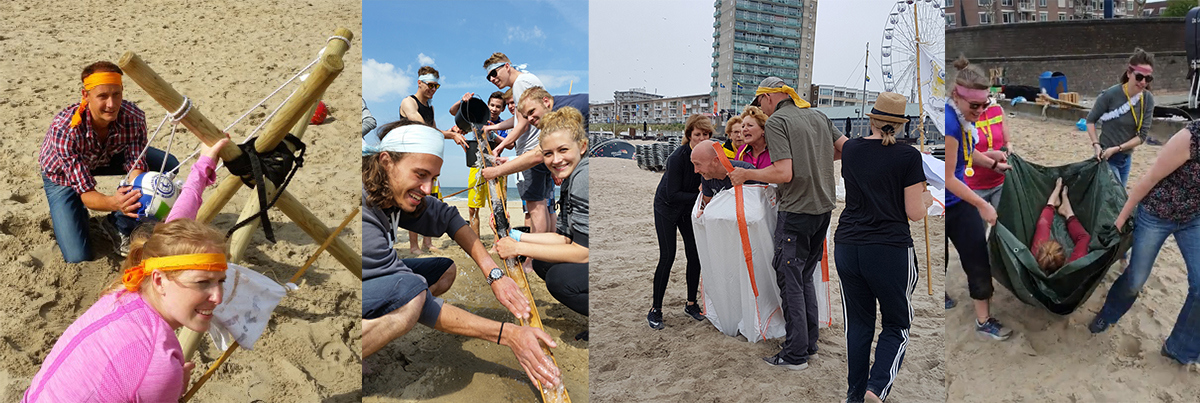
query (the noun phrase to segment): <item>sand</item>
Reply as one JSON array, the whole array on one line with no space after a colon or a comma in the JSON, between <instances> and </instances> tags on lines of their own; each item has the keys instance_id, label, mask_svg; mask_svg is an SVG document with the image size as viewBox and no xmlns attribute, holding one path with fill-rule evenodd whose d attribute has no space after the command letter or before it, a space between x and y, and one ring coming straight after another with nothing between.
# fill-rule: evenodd
<instances>
[{"instance_id":1,"label":"sand","mask_svg":"<svg viewBox=\"0 0 1200 403\"><path fill-rule=\"evenodd\" d=\"M84 1L47 5L37 1L21 0L0 4L0 16L9 28L0 37L0 68L6 93L0 100L0 148L5 156L0 163L0 275L0 390L0 401L17 401L62 331L96 300L102 287L117 278L119 261L107 240L97 243L98 260L82 264L65 264L55 243L37 162L38 148L54 114L78 100L81 67L98 60L116 61L126 51L133 50L219 127L225 127L316 56L337 27L361 34L361 9L359 1L334 0L239 2L196 2L162 1L122 2ZM361 282L326 253L304 276L300 289L284 299L254 351L238 351L197 394L197 401L226 402L273 401L358 401L361 387ZM329 89L324 100L332 110L332 122L308 128L306 164L289 187L331 229L360 202L354 135L359 132L361 72L361 39L356 38L344 58L346 68ZM271 212L279 243L269 245L259 231L247 252L249 266L285 282L319 246L280 212ZM127 77L124 97L144 109L151 132L167 112ZM228 229L250 193L243 189L213 222L218 229ZM262 107L231 131L235 139L243 139L271 110ZM206 340L197 354L195 380L219 354ZM184 130L178 136L172 152L182 158L198 145L196 137ZM355 251L361 247L361 219L356 219L341 236ZM98 189L110 194L120 178L103 176ZM279 96L267 104L272 109L283 99ZM184 178L191 167L189 161L179 174ZM158 139L153 146L164 147L167 141Z\"/></svg>"},{"instance_id":2,"label":"sand","mask_svg":"<svg viewBox=\"0 0 1200 403\"><path fill-rule=\"evenodd\" d=\"M413 330L366 359L363 387L365 392L364 402L430 401L437 402L493 401L528 402L540 401L539 394L508 347L488 341L443 333L422 325L416 325ZM588 341L573 340L576 334L587 329L588 319L554 300L546 289L545 282L531 272L527 277L546 330L558 344L554 354L562 372L565 386L574 403L588 402ZM408 236L401 230L401 242L397 247L402 258L439 256L454 259L458 272L454 285L441 296L447 303L489 319L514 323L513 315L497 301L479 268L461 248L448 236L433 239L433 246L439 250L415 256L408 251ZM487 210L481 211L483 242L491 246L495 235L488 226ZM523 222L520 202L508 202L512 223ZM464 218L469 218L465 200L449 203L456 207Z\"/></svg>"},{"instance_id":3,"label":"sand","mask_svg":"<svg viewBox=\"0 0 1200 403\"><path fill-rule=\"evenodd\" d=\"M973 318L965 277L955 251L951 247L946 287L951 297L959 301L959 306L946 313L947 401L1011 402L1016 401L1151 401L1174 402L1195 401L1200 394L1200 375L1159 354L1159 350L1174 324L1187 292L1186 269L1175 240L1169 237L1157 259L1153 272L1138 300L1120 322L1099 335L1092 335L1086 327L1101 307L1109 289L1124 268L1114 265L1088 301L1071 315L1059 316L1021 302L1008 290L997 284L991 313L1016 332L1010 340L1003 342L984 341L970 331ZM1011 146L1027 160L1044 165L1057 165L1079 161L1092 155L1087 133L1076 131L1073 122L1045 121L1031 117L1005 117ZM1129 182L1130 187L1148 171L1160 146L1142 145L1135 150Z\"/></svg>"},{"instance_id":4,"label":"sand","mask_svg":"<svg viewBox=\"0 0 1200 403\"><path fill-rule=\"evenodd\" d=\"M706 321L697 322L683 314L685 299L685 262L681 240L663 306L665 329L656 331L647 326L645 316L651 304L652 280L659 253L653 223L653 195L662 174L639 169L633 160L595 158L592 162L593 240L605 247L592 250L591 287L598 291L591 304L597 320L592 325L593 348L591 373L593 400L598 402L661 401L717 402L734 401L842 401L846 393L845 340L835 265L830 265L834 326L820 331L820 354L805 371L794 372L768 366L759 358L777 354L782 338L751 344L743 336L727 337ZM933 270L933 296L927 295L925 276L929 266L926 261L923 223L911 225L918 253L921 279L912 297L915 313L911 335L912 339L889 402L944 401L943 325L942 290L942 270ZM930 239L937 240L944 238L944 220L936 217L929 222ZM942 242L931 243L932 267L944 267ZM844 205L840 201L833 215L834 224Z\"/></svg>"}]
</instances>

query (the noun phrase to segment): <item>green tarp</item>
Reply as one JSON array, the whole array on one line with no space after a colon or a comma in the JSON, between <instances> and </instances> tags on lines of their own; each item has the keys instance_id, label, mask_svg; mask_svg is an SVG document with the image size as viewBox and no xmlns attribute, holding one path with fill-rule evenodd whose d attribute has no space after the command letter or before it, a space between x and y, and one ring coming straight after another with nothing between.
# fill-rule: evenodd
<instances>
[{"instance_id":1,"label":"green tarp","mask_svg":"<svg viewBox=\"0 0 1200 403\"><path fill-rule=\"evenodd\" d=\"M1014 153L1009 160L1012 168L1006 175L997 220L989 238L989 253L994 278L1022 301L1060 315L1070 314L1086 301L1104 277L1107 270L1130 247L1132 218L1120 234L1113 224L1127 198L1126 190L1115 178L1108 164L1091 159L1063 166L1047 167L1027 162ZM1028 246L1033 237L1037 221L1059 176L1064 179L1072 207L1080 222L1091 236L1089 252L1085 257L1070 262L1052 274L1045 274L1035 260ZM1069 254L1073 247L1062 217L1057 215L1051 236L1063 244L1064 250Z\"/></svg>"}]
</instances>

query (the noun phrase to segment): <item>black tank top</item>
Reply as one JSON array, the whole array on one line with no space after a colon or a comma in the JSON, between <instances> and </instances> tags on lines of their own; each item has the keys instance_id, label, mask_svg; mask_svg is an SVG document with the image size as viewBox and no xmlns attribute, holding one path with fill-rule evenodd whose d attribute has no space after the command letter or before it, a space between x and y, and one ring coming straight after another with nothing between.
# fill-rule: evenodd
<instances>
[{"instance_id":1,"label":"black tank top","mask_svg":"<svg viewBox=\"0 0 1200 403\"><path fill-rule=\"evenodd\" d=\"M432 107L428 105L422 104L418 98L414 95L409 95L417 104L417 109L422 119L427 125L431 126L435 125L434 115L434 111ZM407 119L412 119L405 116L402 108L400 111L400 116Z\"/></svg>"}]
</instances>

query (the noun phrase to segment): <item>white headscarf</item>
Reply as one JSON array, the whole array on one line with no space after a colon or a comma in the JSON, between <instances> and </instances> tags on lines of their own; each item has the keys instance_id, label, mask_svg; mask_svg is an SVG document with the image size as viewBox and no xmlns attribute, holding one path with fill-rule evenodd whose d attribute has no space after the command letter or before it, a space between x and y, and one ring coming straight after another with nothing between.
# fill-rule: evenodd
<instances>
[{"instance_id":1,"label":"white headscarf","mask_svg":"<svg viewBox=\"0 0 1200 403\"><path fill-rule=\"evenodd\" d=\"M375 154L386 151L406 153L421 153L434 155L444 159L444 135L436 129L422 124L411 124L394 129L387 133L383 139L377 143L369 142L364 138L362 151L364 156Z\"/></svg>"}]
</instances>

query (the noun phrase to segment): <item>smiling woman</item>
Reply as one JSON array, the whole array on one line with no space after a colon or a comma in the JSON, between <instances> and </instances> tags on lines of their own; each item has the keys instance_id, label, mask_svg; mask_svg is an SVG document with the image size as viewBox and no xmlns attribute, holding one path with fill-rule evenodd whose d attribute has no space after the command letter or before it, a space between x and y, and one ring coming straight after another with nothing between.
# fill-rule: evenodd
<instances>
[{"instance_id":1,"label":"smiling woman","mask_svg":"<svg viewBox=\"0 0 1200 403\"><path fill-rule=\"evenodd\" d=\"M24 396L25 402L106 401L178 401L194 364L183 360L182 348L173 331L183 327L198 332L207 332L212 320L212 312L222 299L226 266L224 240L220 233L208 226L188 219L181 219L157 226L147 240L134 240L129 256L123 264L124 275L110 286L96 303L67 328L48 355Z\"/></svg>"}]
</instances>

